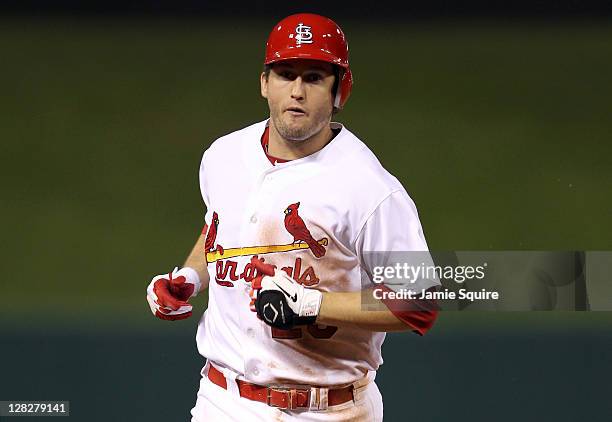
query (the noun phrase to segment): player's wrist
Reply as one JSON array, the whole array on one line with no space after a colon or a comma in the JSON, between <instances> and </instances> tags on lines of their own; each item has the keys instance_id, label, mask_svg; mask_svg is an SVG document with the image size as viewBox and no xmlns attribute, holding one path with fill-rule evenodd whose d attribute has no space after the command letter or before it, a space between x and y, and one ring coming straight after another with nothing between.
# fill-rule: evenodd
<instances>
[{"instance_id":1,"label":"player's wrist","mask_svg":"<svg viewBox=\"0 0 612 422\"><path fill-rule=\"evenodd\" d=\"M322 300L322 292L309 288L303 288L302 294L302 298L299 311L294 319L294 325L307 325L314 324L319 316Z\"/></svg>"},{"instance_id":2,"label":"player's wrist","mask_svg":"<svg viewBox=\"0 0 612 422\"><path fill-rule=\"evenodd\" d=\"M201 288L201 283L200 278L198 272L194 269L190 267L184 267L178 270L179 271L174 272L173 277L178 277L182 276L185 277L185 282L194 285L194 290L190 297L195 297L199 292Z\"/></svg>"},{"instance_id":3,"label":"player's wrist","mask_svg":"<svg viewBox=\"0 0 612 422\"><path fill-rule=\"evenodd\" d=\"M299 317L310 318L315 318L319 315L322 301L322 292L314 289L308 288L303 288L302 298L298 315Z\"/></svg>"}]
</instances>

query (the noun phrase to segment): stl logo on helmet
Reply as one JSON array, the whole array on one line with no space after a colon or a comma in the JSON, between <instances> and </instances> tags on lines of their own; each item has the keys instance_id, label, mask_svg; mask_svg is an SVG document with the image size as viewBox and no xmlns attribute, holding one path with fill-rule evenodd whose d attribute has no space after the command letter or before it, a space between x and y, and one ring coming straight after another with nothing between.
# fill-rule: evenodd
<instances>
[{"instance_id":1,"label":"stl logo on helmet","mask_svg":"<svg viewBox=\"0 0 612 422\"><path fill-rule=\"evenodd\" d=\"M311 27L307 26L302 23L295 27L295 34L296 32L295 38L297 46L299 46L302 44L309 44L313 43L313 35L311 31Z\"/></svg>"}]
</instances>

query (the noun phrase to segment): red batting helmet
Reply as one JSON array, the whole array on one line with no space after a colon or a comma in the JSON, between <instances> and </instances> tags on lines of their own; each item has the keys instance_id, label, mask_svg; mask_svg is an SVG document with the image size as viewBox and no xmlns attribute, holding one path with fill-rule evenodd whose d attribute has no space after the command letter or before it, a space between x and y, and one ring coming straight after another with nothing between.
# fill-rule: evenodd
<instances>
[{"instance_id":1,"label":"red batting helmet","mask_svg":"<svg viewBox=\"0 0 612 422\"><path fill-rule=\"evenodd\" d=\"M338 88L335 96L334 107L341 109L350 95L353 81L348 59L348 45L344 34L339 26L330 19L316 14L302 13L289 16L280 21L273 29L269 36L266 46L265 65L284 60L293 59L310 59L328 62L340 68Z\"/></svg>"}]
</instances>

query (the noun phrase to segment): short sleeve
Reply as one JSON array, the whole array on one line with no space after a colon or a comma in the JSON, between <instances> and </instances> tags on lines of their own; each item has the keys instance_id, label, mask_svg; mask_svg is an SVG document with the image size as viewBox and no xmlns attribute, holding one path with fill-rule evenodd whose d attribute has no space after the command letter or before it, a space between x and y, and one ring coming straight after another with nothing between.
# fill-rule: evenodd
<instances>
[{"instance_id":1,"label":"short sleeve","mask_svg":"<svg viewBox=\"0 0 612 422\"><path fill-rule=\"evenodd\" d=\"M358 235L355 243L357 251L427 251L428 248L420 222L415 204L404 190L399 190L391 193L380 203L368 218Z\"/></svg>"},{"instance_id":2,"label":"short sleeve","mask_svg":"<svg viewBox=\"0 0 612 422\"><path fill-rule=\"evenodd\" d=\"M417 292L434 288L441 285L436 275L432 278L416 276L411 279L407 278L405 273L396 273L389 278L376 279L388 268L392 269L405 264L416 270L425 266L434 266L431 258L415 205L406 192L402 190L393 192L380 203L366 221L355 242L356 251L360 261L363 287L374 285L386 292L408 289ZM424 335L432 326L437 317L438 309L436 302L425 299L384 299L380 301L401 321L419 335Z\"/></svg>"},{"instance_id":3,"label":"short sleeve","mask_svg":"<svg viewBox=\"0 0 612 422\"><path fill-rule=\"evenodd\" d=\"M208 225L210 223L212 218L210 210L211 210L208 185L209 181L206 171L208 169L207 162L207 150L203 154L199 170L199 181L200 191L206 210L205 217L205 221Z\"/></svg>"},{"instance_id":4,"label":"short sleeve","mask_svg":"<svg viewBox=\"0 0 612 422\"><path fill-rule=\"evenodd\" d=\"M392 192L380 203L367 219L356 239L355 246L362 270L366 273L370 281L374 281L375 269L384 266L392 266L401 263L407 262L413 265L433 265L415 204L404 189ZM412 282L410 288L424 289L441 284L436 280L419 279Z\"/></svg>"}]
</instances>

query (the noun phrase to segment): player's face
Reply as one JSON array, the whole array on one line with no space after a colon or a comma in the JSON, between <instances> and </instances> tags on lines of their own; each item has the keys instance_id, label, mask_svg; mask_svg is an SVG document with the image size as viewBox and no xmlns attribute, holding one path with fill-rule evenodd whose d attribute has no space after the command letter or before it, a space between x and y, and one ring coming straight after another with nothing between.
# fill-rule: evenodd
<instances>
[{"instance_id":1,"label":"player's face","mask_svg":"<svg viewBox=\"0 0 612 422\"><path fill-rule=\"evenodd\" d=\"M333 67L330 63L312 60L288 60L274 64L267 79L262 72L261 79L261 95L268 100L271 121L281 136L285 139L295 141L302 141L310 138L317 134L330 122L333 108L332 88L334 84L334 77Z\"/></svg>"}]
</instances>

